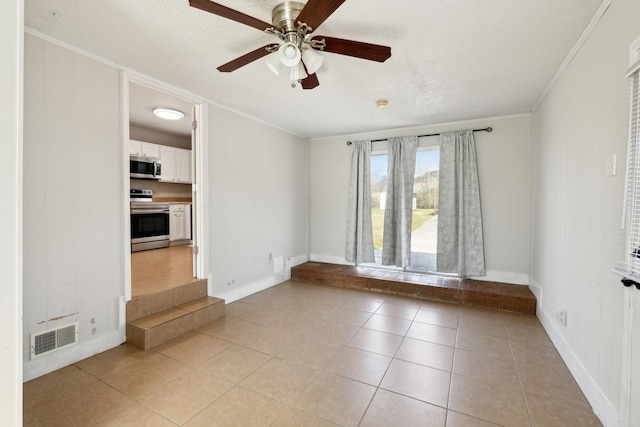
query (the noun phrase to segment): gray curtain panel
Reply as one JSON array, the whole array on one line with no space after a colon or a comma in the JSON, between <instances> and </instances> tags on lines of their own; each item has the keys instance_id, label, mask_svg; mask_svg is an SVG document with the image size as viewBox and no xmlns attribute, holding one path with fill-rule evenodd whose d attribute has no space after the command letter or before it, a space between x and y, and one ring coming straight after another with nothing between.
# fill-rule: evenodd
<instances>
[{"instance_id":1,"label":"gray curtain panel","mask_svg":"<svg viewBox=\"0 0 640 427\"><path fill-rule=\"evenodd\" d=\"M413 192L418 136L389 139L387 184L387 192L384 216L384 223L382 261L382 265L395 265L399 267L408 267L411 263L411 234L413 203Z\"/></svg>"},{"instance_id":2,"label":"gray curtain panel","mask_svg":"<svg viewBox=\"0 0 640 427\"><path fill-rule=\"evenodd\" d=\"M348 208L346 261L360 263L375 263L373 240L371 208L370 158L371 150L371 141L357 141L352 143L351 173Z\"/></svg>"},{"instance_id":3,"label":"gray curtain panel","mask_svg":"<svg viewBox=\"0 0 640 427\"><path fill-rule=\"evenodd\" d=\"M444 273L455 273L461 276L481 276L485 275L482 221L475 144L472 130L443 133L440 151L438 232L437 243L437 271Z\"/></svg>"}]
</instances>

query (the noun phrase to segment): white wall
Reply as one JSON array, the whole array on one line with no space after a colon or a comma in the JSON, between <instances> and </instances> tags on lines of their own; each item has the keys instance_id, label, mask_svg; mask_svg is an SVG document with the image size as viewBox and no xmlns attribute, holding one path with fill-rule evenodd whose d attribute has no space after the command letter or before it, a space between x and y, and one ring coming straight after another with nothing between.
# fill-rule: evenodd
<instances>
[{"instance_id":1,"label":"white wall","mask_svg":"<svg viewBox=\"0 0 640 427\"><path fill-rule=\"evenodd\" d=\"M192 146L191 135L181 135L162 131L154 129L150 129L130 124L129 129L129 135L130 139L158 144L191 150Z\"/></svg>"},{"instance_id":2,"label":"white wall","mask_svg":"<svg viewBox=\"0 0 640 427\"><path fill-rule=\"evenodd\" d=\"M533 166L532 233L531 285L538 298L538 315L588 398L605 425L616 425L620 402L624 292L618 277L611 273L616 257L622 202L628 118L627 82L625 78L629 44L640 35L640 3L636 0L615 0L534 114L532 149ZM613 177L605 176L607 157L617 154L618 174ZM567 309L568 324L565 328L554 320L556 310Z\"/></svg>"},{"instance_id":3,"label":"white wall","mask_svg":"<svg viewBox=\"0 0 640 427\"><path fill-rule=\"evenodd\" d=\"M208 112L209 206L210 290L212 295L223 298L228 302L238 299L288 279L290 266L306 260L306 241L308 196L307 189L307 156L308 146L305 140L209 104ZM288 265L283 274L274 274L274 262L269 260L269 253L275 258L281 256Z\"/></svg>"},{"instance_id":4,"label":"white wall","mask_svg":"<svg viewBox=\"0 0 640 427\"><path fill-rule=\"evenodd\" d=\"M0 54L3 58L0 62L0 104L0 198L3 202L3 208L0 212L0 276L0 289L2 293L0 300L0 322L3 326L2 339L3 343L0 347L0 425L20 425L22 420L22 277L22 218L21 196L22 126L22 76L23 0L4 1L0 5Z\"/></svg>"},{"instance_id":5,"label":"white wall","mask_svg":"<svg viewBox=\"0 0 640 427\"><path fill-rule=\"evenodd\" d=\"M480 132L475 133L481 191L487 276L481 279L528 285L529 260L530 164L530 115L517 116L491 118L406 129L401 129L327 138L312 139L310 149L310 192L311 196L310 233L311 237L310 248L312 260L340 263L345 263L347 201L348 195L351 148L345 145L348 140L377 139L395 136L428 134L461 129L493 127L492 133Z\"/></svg>"},{"instance_id":6,"label":"white wall","mask_svg":"<svg viewBox=\"0 0 640 427\"><path fill-rule=\"evenodd\" d=\"M122 341L122 333L119 329L119 298L124 295L123 266L123 173L120 108L120 72L114 68L31 35L25 35L24 204L24 376L27 380L117 345ZM81 343L29 361L30 334L78 320Z\"/></svg>"}]
</instances>

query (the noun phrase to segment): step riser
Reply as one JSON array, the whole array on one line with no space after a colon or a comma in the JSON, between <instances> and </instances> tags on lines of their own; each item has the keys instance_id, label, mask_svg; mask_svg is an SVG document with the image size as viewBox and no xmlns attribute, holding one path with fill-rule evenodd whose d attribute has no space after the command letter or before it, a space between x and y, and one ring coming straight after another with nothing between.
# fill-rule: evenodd
<instances>
[{"instance_id":1,"label":"step riser","mask_svg":"<svg viewBox=\"0 0 640 427\"><path fill-rule=\"evenodd\" d=\"M168 290L145 296L133 299L127 303L126 310L126 315L127 323L190 301L207 295L207 279L202 279L197 281Z\"/></svg>"},{"instance_id":2,"label":"step riser","mask_svg":"<svg viewBox=\"0 0 640 427\"><path fill-rule=\"evenodd\" d=\"M127 317L126 334L128 342L144 350L148 350L224 316L225 310L225 304L224 300L207 296L207 281L204 279L166 291L133 299L127 305Z\"/></svg>"},{"instance_id":3,"label":"step riser","mask_svg":"<svg viewBox=\"0 0 640 427\"><path fill-rule=\"evenodd\" d=\"M202 308L175 319L147 329L128 322L126 332L128 342L142 349L147 350L169 341L171 339L186 333L224 316L224 303L222 302L210 306Z\"/></svg>"}]
</instances>

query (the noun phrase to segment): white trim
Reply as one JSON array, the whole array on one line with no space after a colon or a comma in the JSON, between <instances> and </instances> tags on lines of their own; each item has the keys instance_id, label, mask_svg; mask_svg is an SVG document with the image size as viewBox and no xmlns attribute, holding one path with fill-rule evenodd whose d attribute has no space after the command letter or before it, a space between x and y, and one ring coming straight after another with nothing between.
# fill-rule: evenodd
<instances>
[{"instance_id":1,"label":"white trim","mask_svg":"<svg viewBox=\"0 0 640 427\"><path fill-rule=\"evenodd\" d=\"M536 112L539 106L552 89L568 67L584 43L609 7L613 0L604 0L587 26L577 41L569 52L549 83L536 102L531 112Z\"/></svg>"},{"instance_id":2,"label":"white trim","mask_svg":"<svg viewBox=\"0 0 640 427\"><path fill-rule=\"evenodd\" d=\"M192 148L195 156L195 176L196 190L193 194L195 203L191 206L195 206L196 212L196 228L195 226L196 235L194 241L198 248L198 253L196 257L197 278L204 278L209 270L209 226L210 222L209 215L209 170L208 166L209 158L208 144L204 142L208 140L208 105L205 103L195 105L195 114L198 125L196 132L195 144Z\"/></svg>"},{"instance_id":3,"label":"white trim","mask_svg":"<svg viewBox=\"0 0 640 427\"><path fill-rule=\"evenodd\" d=\"M626 72L625 77L628 78L630 77L640 69L640 60L637 60Z\"/></svg>"},{"instance_id":4,"label":"white trim","mask_svg":"<svg viewBox=\"0 0 640 427\"><path fill-rule=\"evenodd\" d=\"M128 302L131 298L131 269L129 192L130 186L128 166L129 154L129 87L131 82L174 96L192 104L194 115L192 119L197 121L198 125L192 135L192 151L196 154L192 157L195 167L195 185L192 185L192 195L194 199L192 205L196 209L195 222L196 235L192 236L194 243L198 248L198 253L195 258L196 270L196 277L204 278L208 269L208 258L209 244L207 236L209 231L208 176L208 112L207 103L201 98L175 87L153 79L149 79L123 71L122 117L123 123L123 162L125 166L123 171L125 206L125 269L125 298Z\"/></svg>"},{"instance_id":5,"label":"white trim","mask_svg":"<svg viewBox=\"0 0 640 427\"><path fill-rule=\"evenodd\" d=\"M631 417L632 399L633 395L632 391L633 363L633 328L638 327L637 320L633 317L634 309L634 297L636 289L633 286L626 289L624 295L624 304L622 346L621 378L620 387L620 426L628 426L631 422ZM640 37L629 45L629 63L632 69L640 66ZM626 278L629 278L636 281L640 281L640 278L634 276L625 271L626 266L622 265L613 269L614 273ZM634 345L640 347L640 342ZM627 72L627 79L629 76L629 69Z\"/></svg>"},{"instance_id":6,"label":"white trim","mask_svg":"<svg viewBox=\"0 0 640 427\"><path fill-rule=\"evenodd\" d=\"M285 267L284 271L245 285L244 286L235 288L225 292L213 295L213 296L224 299L226 304L236 301L289 280L291 277L291 268L303 263L307 261L306 254L298 254L300 255L289 256L285 261ZM211 274L208 278L210 293L211 295L212 284L213 280Z\"/></svg>"},{"instance_id":7,"label":"white trim","mask_svg":"<svg viewBox=\"0 0 640 427\"><path fill-rule=\"evenodd\" d=\"M528 286L530 281L528 274L493 270L487 270L485 276L471 276L467 278L480 281L486 281L504 283L508 284Z\"/></svg>"},{"instance_id":8,"label":"white trim","mask_svg":"<svg viewBox=\"0 0 640 427\"><path fill-rule=\"evenodd\" d=\"M0 130L2 134L2 143L0 143L0 174L1 180L0 191L5 207L2 217L2 241L0 245L2 276L2 300L0 304L0 319L3 325L2 342L0 349L0 387L2 398L0 402L0 425L23 425L23 353L25 346L23 339L23 179L23 130L24 42L23 32L24 18L24 0L15 0L2 3L0 20L3 36L0 42L0 50L3 54L3 61L0 67L0 76L3 82L3 101L1 107Z\"/></svg>"},{"instance_id":9,"label":"white trim","mask_svg":"<svg viewBox=\"0 0 640 427\"><path fill-rule=\"evenodd\" d=\"M553 316L549 316L540 306L537 311L537 316L580 388L593 408L593 410L605 427L619 426L618 413L615 408L602 391L595 380L591 376L588 371L573 351L570 344L565 340L563 336L556 328L556 323Z\"/></svg>"},{"instance_id":10,"label":"white trim","mask_svg":"<svg viewBox=\"0 0 640 427\"><path fill-rule=\"evenodd\" d=\"M529 274L506 272L494 270L488 270L486 276L479 276L469 277L469 279L484 281L488 281L504 283L516 285L529 285ZM356 264L349 262L347 262L344 257L319 254L310 254L310 261L342 265L348 265L353 266Z\"/></svg>"},{"instance_id":11,"label":"white trim","mask_svg":"<svg viewBox=\"0 0 640 427\"><path fill-rule=\"evenodd\" d=\"M640 61L640 37L630 44L629 51L629 66L631 66L638 61Z\"/></svg>"},{"instance_id":12,"label":"white trim","mask_svg":"<svg viewBox=\"0 0 640 427\"><path fill-rule=\"evenodd\" d=\"M356 264L351 262L347 262L344 257L328 255L318 254L311 253L308 260L315 262L328 263L333 264L354 266Z\"/></svg>"},{"instance_id":13,"label":"white trim","mask_svg":"<svg viewBox=\"0 0 640 427\"><path fill-rule=\"evenodd\" d=\"M130 137L129 130L129 84L130 80L128 74L121 71L121 149L123 185L123 220L124 228L123 251L123 268L124 298L125 302L132 300L131 277L131 240L130 231L131 227L130 208L130 193L129 148L129 141ZM123 324L118 326L122 328Z\"/></svg>"},{"instance_id":14,"label":"white trim","mask_svg":"<svg viewBox=\"0 0 640 427\"><path fill-rule=\"evenodd\" d=\"M121 344L120 330L113 330L99 337L71 346L63 348L56 352L43 357L25 362L24 369L24 380L25 382L78 362L94 355L116 347Z\"/></svg>"},{"instance_id":15,"label":"white trim","mask_svg":"<svg viewBox=\"0 0 640 427\"><path fill-rule=\"evenodd\" d=\"M620 426L629 426L631 421L632 395L632 379L633 363L632 359L633 353L633 327L634 319L633 320L634 299L633 294L635 287L625 289L624 300L624 319L622 341L622 356L620 395Z\"/></svg>"}]
</instances>

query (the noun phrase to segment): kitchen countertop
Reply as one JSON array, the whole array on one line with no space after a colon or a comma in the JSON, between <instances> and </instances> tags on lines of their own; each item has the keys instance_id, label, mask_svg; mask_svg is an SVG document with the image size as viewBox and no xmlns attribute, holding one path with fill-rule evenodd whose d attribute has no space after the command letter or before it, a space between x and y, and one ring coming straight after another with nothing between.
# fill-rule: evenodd
<instances>
[{"instance_id":1,"label":"kitchen countertop","mask_svg":"<svg viewBox=\"0 0 640 427\"><path fill-rule=\"evenodd\" d=\"M154 195L153 200L155 202L162 202L175 203L188 204L192 204L192 198L190 197L155 197Z\"/></svg>"}]
</instances>

